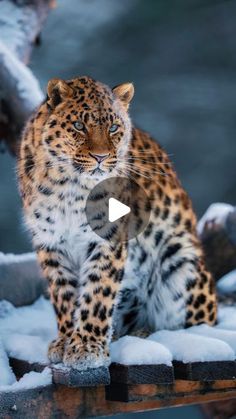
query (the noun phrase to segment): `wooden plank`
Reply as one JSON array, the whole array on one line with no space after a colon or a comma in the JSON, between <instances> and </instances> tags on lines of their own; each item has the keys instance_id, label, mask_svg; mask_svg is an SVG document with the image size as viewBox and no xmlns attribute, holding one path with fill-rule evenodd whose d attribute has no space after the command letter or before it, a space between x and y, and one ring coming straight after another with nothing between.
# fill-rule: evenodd
<instances>
[{"instance_id":1,"label":"wooden plank","mask_svg":"<svg viewBox=\"0 0 236 419\"><path fill-rule=\"evenodd\" d=\"M53 376L53 382L56 384L62 384L70 386L79 386L106 385L110 383L110 376L111 378L111 382L115 383L132 384L149 384L156 383L154 384L173 383L174 377L173 367L167 366L163 364L157 365L133 365L129 366L113 363L109 369L109 374L107 368L103 367L104 368L91 369L88 371L79 371L59 365L47 365L51 368ZM20 378L26 373L32 371L41 372L47 364L31 363L13 358L10 359L10 364L16 376Z\"/></svg>"},{"instance_id":2,"label":"wooden plank","mask_svg":"<svg viewBox=\"0 0 236 419\"><path fill-rule=\"evenodd\" d=\"M11 416L14 412L14 417L24 418L31 418L34 412L35 417L43 418L46 411L45 403L50 412L50 417L88 417L103 415L109 415L115 413L145 411L170 406L174 406L228 399L236 396L236 380L228 380L228 372L225 380L212 381L212 374L209 381L205 381L207 376L201 377L201 381L196 381L194 373L199 371L199 365L195 364L196 371L190 368L193 380L180 380L167 384L127 384L132 382L141 380L140 375L142 368L132 368L113 364L112 383L107 386L95 386L94 378L81 378L80 374L76 374L75 378L71 375L65 374L65 369L57 368L57 373L59 378L55 378L55 367L53 370L54 382L65 382L66 386L54 385L23 392L0 394L0 414ZM41 371L46 366L41 364L29 364L25 361L11 360L11 364L19 377L30 370ZM145 379L154 379L147 371ZM66 409L64 405L64 394L67 394ZM233 366L227 361L227 372ZM216 365L210 365L210 370L211 374ZM74 389L68 386L79 386L74 394ZM55 398L53 403L48 402L51 396ZM122 374L117 373L120 366ZM26 413L30 408L31 416ZM222 368L219 369L222 378ZM94 396L96 400L96 407L94 403ZM76 412L70 415L70 411ZM114 379L121 382L113 381Z\"/></svg>"},{"instance_id":3,"label":"wooden plank","mask_svg":"<svg viewBox=\"0 0 236 419\"><path fill-rule=\"evenodd\" d=\"M122 365L117 363L113 363L110 367L111 382L109 386L106 387L106 398L111 401L117 401L128 402L130 397L129 394L129 385L133 384L173 384L174 380L173 367L169 367L165 365Z\"/></svg>"},{"instance_id":4,"label":"wooden plank","mask_svg":"<svg viewBox=\"0 0 236 419\"><path fill-rule=\"evenodd\" d=\"M52 373L53 377L53 383L58 384L62 384L71 387L86 387L91 386L108 385L110 382L110 377L109 368L105 367L91 368L87 370L83 371L79 371L72 368L61 366L57 366L53 367L51 366Z\"/></svg>"},{"instance_id":5,"label":"wooden plank","mask_svg":"<svg viewBox=\"0 0 236 419\"><path fill-rule=\"evenodd\" d=\"M52 370L53 380L54 384L63 384L69 386L86 386L107 385L111 382L112 387L109 390L109 397L113 398L113 393L117 394L117 388L122 393L126 393L125 385L134 384L171 384L176 379L195 381L202 381L231 380L236 379L236 361L206 362L199 362L187 364L174 360L173 365L174 369L165 365L138 365L128 366L114 363L108 368L91 369L87 371L79 371L65 367L61 365L49 365ZM17 377L21 377L26 373L32 371L41 372L47 365L35 363L31 364L25 361L15 359L11 358L10 363Z\"/></svg>"},{"instance_id":6,"label":"wooden plank","mask_svg":"<svg viewBox=\"0 0 236 419\"><path fill-rule=\"evenodd\" d=\"M188 380L195 381L204 381L227 380L231 380L236 379L236 361L219 361L203 362L185 363L177 361L173 361L174 370L174 374L176 379Z\"/></svg>"},{"instance_id":7,"label":"wooden plank","mask_svg":"<svg viewBox=\"0 0 236 419\"><path fill-rule=\"evenodd\" d=\"M181 404L186 404L191 403L191 400L195 400L200 403L207 401L217 400L219 398L231 398L231 393L236 394L236 380L221 380L213 382L202 382L183 380L177 380L174 384L150 385L127 385L116 383L112 384L106 388L106 398L109 400L129 403L136 402L159 400L161 406L175 405L178 404L178 400L182 400Z\"/></svg>"},{"instance_id":8,"label":"wooden plank","mask_svg":"<svg viewBox=\"0 0 236 419\"><path fill-rule=\"evenodd\" d=\"M184 380L177 380L175 384L163 385L128 385L129 397L127 403L106 400L105 387L101 386L97 387L70 388L62 385L55 385L14 393L10 393L0 394L0 417L7 418L31 419L35 417L42 419L48 418L52 419L57 418L64 419L64 418L109 416L120 413L137 412L148 411L165 407L176 406L207 402L217 400L224 400L236 397L236 381L221 381L213 383L204 383L192 382Z\"/></svg>"},{"instance_id":9,"label":"wooden plank","mask_svg":"<svg viewBox=\"0 0 236 419\"><path fill-rule=\"evenodd\" d=\"M174 379L173 367L168 366L163 364L157 365L123 365L116 363L112 363L109 369L111 378L111 384L122 384L126 385L131 384L158 384L173 383Z\"/></svg>"},{"instance_id":10,"label":"wooden plank","mask_svg":"<svg viewBox=\"0 0 236 419\"><path fill-rule=\"evenodd\" d=\"M80 371L70 368L64 366L60 364L56 365L45 364L35 363L31 363L13 358L10 358L10 364L14 372L18 378L22 377L26 373L33 371L40 372L47 366L51 369L52 373L52 379L54 384L61 384L65 385L69 387L77 387L107 385L110 383L110 376L109 369L106 367L92 368L88 370L84 371Z\"/></svg>"},{"instance_id":11,"label":"wooden plank","mask_svg":"<svg viewBox=\"0 0 236 419\"><path fill-rule=\"evenodd\" d=\"M27 361L21 360L14 358L10 358L9 361L11 368L12 366L13 371L18 379L22 377L25 374L31 372L29 371L42 372L45 367L47 366L46 364L34 363L30 363Z\"/></svg>"}]
</instances>

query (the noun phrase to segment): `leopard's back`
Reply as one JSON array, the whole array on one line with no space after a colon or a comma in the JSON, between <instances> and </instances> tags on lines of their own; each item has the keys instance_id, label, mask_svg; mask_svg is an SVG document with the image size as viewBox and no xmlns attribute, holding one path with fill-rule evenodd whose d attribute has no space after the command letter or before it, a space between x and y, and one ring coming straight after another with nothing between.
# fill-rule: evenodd
<instances>
[{"instance_id":1,"label":"leopard's back","mask_svg":"<svg viewBox=\"0 0 236 419\"><path fill-rule=\"evenodd\" d=\"M135 239L129 241L129 249L123 285L122 296L117 317L117 329L127 333L135 329L139 330L145 327L152 331L165 328L170 329L175 329L203 322L214 324L216 317L216 299L213 280L210 274L204 269L204 258L201 246L196 231L196 218L191 201L178 179L173 166L170 161L168 156L161 146L146 133L139 129L134 129L133 133L132 146L130 150L130 161L136 164L136 180L145 191L151 203L151 213L149 223L145 230ZM199 271L199 279L196 280L195 268ZM184 308L187 304L187 313Z\"/></svg>"}]
</instances>

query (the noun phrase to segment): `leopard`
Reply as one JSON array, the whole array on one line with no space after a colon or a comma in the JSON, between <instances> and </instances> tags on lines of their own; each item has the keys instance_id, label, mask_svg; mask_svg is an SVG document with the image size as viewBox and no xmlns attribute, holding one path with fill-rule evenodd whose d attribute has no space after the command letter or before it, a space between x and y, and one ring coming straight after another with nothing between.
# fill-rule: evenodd
<instances>
[{"instance_id":1,"label":"leopard","mask_svg":"<svg viewBox=\"0 0 236 419\"><path fill-rule=\"evenodd\" d=\"M58 336L49 344L48 356L51 363L62 363L66 366L81 370L110 365L110 346L112 339L142 331L152 332L163 329L172 330L189 327L203 323L213 326L217 319L217 302L214 280L206 265L203 250L196 230L197 220L190 198L180 182L169 156L158 142L131 122L129 107L134 94L134 85L130 82L122 83L112 88L87 76L81 76L68 80L54 78L48 82L46 98L27 122L21 138L17 169L25 225L30 235L43 275L47 281L49 296L57 318ZM99 237L91 228L86 217L86 201L91 190L102 180L122 176L133 179L144 190L148 200L145 204L150 215L147 225L136 237L126 241L112 240L112 231L108 239Z\"/></svg>"}]
</instances>

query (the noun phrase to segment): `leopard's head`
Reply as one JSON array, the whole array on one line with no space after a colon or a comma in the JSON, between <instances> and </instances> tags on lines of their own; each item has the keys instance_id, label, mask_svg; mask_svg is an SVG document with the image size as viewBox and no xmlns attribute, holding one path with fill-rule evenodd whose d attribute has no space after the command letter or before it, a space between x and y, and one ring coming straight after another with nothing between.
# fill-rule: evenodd
<instances>
[{"instance_id":1,"label":"leopard's head","mask_svg":"<svg viewBox=\"0 0 236 419\"><path fill-rule=\"evenodd\" d=\"M128 107L134 93L133 83L124 83L111 89L107 86L88 77L82 77L67 81L59 79L49 80L47 104L49 115L43 131L43 143L51 158L58 162L65 167L82 176L84 175L98 178L116 175L122 175L122 162L127 152L131 136L131 122L128 113Z\"/></svg>"}]
</instances>

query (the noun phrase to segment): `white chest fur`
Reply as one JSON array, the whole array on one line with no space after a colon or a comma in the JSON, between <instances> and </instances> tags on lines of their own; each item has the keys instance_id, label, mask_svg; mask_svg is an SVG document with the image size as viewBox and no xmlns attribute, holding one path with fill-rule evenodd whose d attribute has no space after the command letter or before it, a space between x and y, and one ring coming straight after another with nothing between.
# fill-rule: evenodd
<instances>
[{"instance_id":1,"label":"white chest fur","mask_svg":"<svg viewBox=\"0 0 236 419\"><path fill-rule=\"evenodd\" d=\"M34 246L45 246L49 248L63 248L69 256L74 260L83 255L84 251L89 241L93 240L94 236L98 240L98 236L93 232L88 224L85 211L86 201L89 191L76 184L69 187L66 191L60 190L48 196L41 194L33 203L26 213L26 222L28 226L33 233Z\"/></svg>"}]
</instances>

